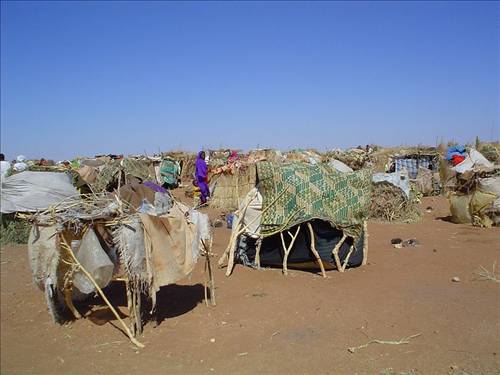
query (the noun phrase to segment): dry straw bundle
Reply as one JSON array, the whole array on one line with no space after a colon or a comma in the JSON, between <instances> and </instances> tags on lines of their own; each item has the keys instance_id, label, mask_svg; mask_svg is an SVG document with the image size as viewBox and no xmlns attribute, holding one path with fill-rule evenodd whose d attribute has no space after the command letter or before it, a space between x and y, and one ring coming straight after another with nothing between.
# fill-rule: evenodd
<instances>
[{"instance_id":1,"label":"dry straw bundle","mask_svg":"<svg viewBox=\"0 0 500 375\"><path fill-rule=\"evenodd\" d=\"M213 183L213 191L210 203L211 207L228 211L235 210L238 208L240 200L255 186L256 180L256 170L255 165L247 165L236 169L231 173L226 173L215 176Z\"/></svg>"},{"instance_id":2,"label":"dry straw bundle","mask_svg":"<svg viewBox=\"0 0 500 375\"><path fill-rule=\"evenodd\" d=\"M419 193L412 187L409 199L401 189L387 182L382 182L373 184L372 195L372 201L370 211L370 217L377 220L391 221L412 222L418 220L420 217L418 206L420 199Z\"/></svg>"}]
</instances>

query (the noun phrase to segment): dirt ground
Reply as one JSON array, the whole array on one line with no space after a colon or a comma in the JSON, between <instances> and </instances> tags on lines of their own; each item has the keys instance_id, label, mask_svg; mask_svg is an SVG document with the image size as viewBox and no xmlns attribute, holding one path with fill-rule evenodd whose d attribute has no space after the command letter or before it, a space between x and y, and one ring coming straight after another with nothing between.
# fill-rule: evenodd
<instances>
[{"instance_id":1,"label":"dirt ground","mask_svg":"<svg viewBox=\"0 0 500 375\"><path fill-rule=\"evenodd\" d=\"M253 270L237 265L231 278L224 277L225 269L216 269L217 307L207 307L203 302L203 262L199 264L193 275L179 284L163 288L157 296L162 320L158 326L148 323L140 340L147 346L139 351L131 345L106 309L97 307L85 318L62 327L53 323L47 311L43 293L32 283L26 246L3 247L1 259L1 374L8 374L371 374L500 374L500 283L481 281L475 273L481 265L491 270L494 262L500 263L500 228L485 229L453 224L443 219L449 214L445 198L425 198L422 207L433 206L433 212L425 212L422 221L412 224L369 223L369 265L341 273L329 270L326 280L313 273L294 270L287 278L278 270ZM363 345L373 339L396 340L418 334L408 344L396 345L372 344L351 354L347 348ZM228 241L229 229L217 227L214 231L214 253L220 255ZM389 243L393 237L416 238L422 243L420 247L396 249ZM124 290L115 284L112 293L122 312L127 315L124 298L118 298ZM450 281L456 275L461 282ZM218 213L209 211L212 217Z\"/></svg>"}]
</instances>

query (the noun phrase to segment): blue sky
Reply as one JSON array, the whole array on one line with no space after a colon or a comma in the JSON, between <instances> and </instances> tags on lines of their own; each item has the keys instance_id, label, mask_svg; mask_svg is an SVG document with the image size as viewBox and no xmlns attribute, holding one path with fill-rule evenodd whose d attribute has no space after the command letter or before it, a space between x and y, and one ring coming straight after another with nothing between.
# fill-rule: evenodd
<instances>
[{"instance_id":1,"label":"blue sky","mask_svg":"<svg viewBox=\"0 0 500 375\"><path fill-rule=\"evenodd\" d=\"M137 153L173 149L197 150L202 147L231 147L247 149L259 146L280 148L315 147L321 150L371 143L386 145L411 144L436 144L436 140L472 141L476 135L483 139L498 139L500 135L499 3L489 2L182 2L3 2L1 6L1 150L10 159L21 153L33 157L65 158L100 153Z\"/></svg>"}]
</instances>

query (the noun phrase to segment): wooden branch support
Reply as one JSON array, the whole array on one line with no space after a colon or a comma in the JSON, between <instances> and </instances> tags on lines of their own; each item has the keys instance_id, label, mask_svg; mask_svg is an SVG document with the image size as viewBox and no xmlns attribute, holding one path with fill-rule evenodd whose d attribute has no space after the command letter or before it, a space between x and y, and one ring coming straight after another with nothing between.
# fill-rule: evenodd
<instances>
[{"instance_id":1,"label":"wooden branch support","mask_svg":"<svg viewBox=\"0 0 500 375\"><path fill-rule=\"evenodd\" d=\"M127 279L122 279L125 283L127 299L127 308L129 312L129 326L132 333L135 337L135 331L134 326L135 328L134 320L135 322L135 318L134 316L135 312L133 308L133 302L132 291L130 285L130 281Z\"/></svg>"},{"instance_id":2,"label":"wooden branch support","mask_svg":"<svg viewBox=\"0 0 500 375\"><path fill-rule=\"evenodd\" d=\"M289 234L291 238L291 242L289 246L287 247L284 240L283 233L284 232L280 232L281 239L283 248L284 249L283 266L283 272L285 276L288 275L287 263L289 254L293 247L295 241L298 236L301 226L299 225L294 235L292 235L288 230L287 233Z\"/></svg>"},{"instance_id":3,"label":"wooden branch support","mask_svg":"<svg viewBox=\"0 0 500 375\"><path fill-rule=\"evenodd\" d=\"M263 240L260 236L257 240L256 247L256 251L255 260L257 268L258 269L260 269L260 252Z\"/></svg>"},{"instance_id":4,"label":"wooden branch support","mask_svg":"<svg viewBox=\"0 0 500 375\"><path fill-rule=\"evenodd\" d=\"M226 273L225 274L227 277L231 275L234 265L234 260L235 252L237 244L237 240L239 236L239 234L238 233L230 243L229 251L229 255Z\"/></svg>"},{"instance_id":5,"label":"wooden branch support","mask_svg":"<svg viewBox=\"0 0 500 375\"><path fill-rule=\"evenodd\" d=\"M211 243L208 247L202 238L202 243L204 247L205 251L205 272L209 271L208 272L208 280L205 281L205 302L208 307L208 299L207 286L210 291L210 302L212 306L216 306L215 291L215 287L214 276L212 270L210 259L211 253Z\"/></svg>"},{"instance_id":6,"label":"wooden branch support","mask_svg":"<svg viewBox=\"0 0 500 375\"><path fill-rule=\"evenodd\" d=\"M244 208L237 211L240 218L239 223L240 226L233 230L229 244L225 251L220 258L218 263L221 268L228 256L228 263L227 267L226 276L230 276L232 272L234 265L234 253L237 243L236 243L240 235L245 232L250 225L264 214L276 201L288 191L288 188L285 188L267 207L263 209L260 215L256 215L249 223L245 225L241 224L245 215L246 210L250 204L253 198L249 199ZM241 227L241 229L237 229Z\"/></svg>"},{"instance_id":7,"label":"wooden branch support","mask_svg":"<svg viewBox=\"0 0 500 375\"><path fill-rule=\"evenodd\" d=\"M232 231L229 243L227 247L224 252L219 259L218 264L221 268L227 259L228 261L228 269L231 268L226 272L226 276L230 275L232 271L232 267L234 266L234 253L233 249L236 242L238 238L244 231L246 227L242 223L242 219L244 218L244 214L246 210L251 202L252 198L246 204L242 209L237 211L235 215L237 214L240 219L237 226Z\"/></svg>"},{"instance_id":8,"label":"wooden branch support","mask_svg":"<svg viewBox=\"0 0 500 375\"><path fill-rule=\"evenodd\" d=\"M332 253L334 257L336 265L338 271L341 271L341 267L342 268L338 252L341 247L346 239L348 237L344 233L341 239L336 245L332 251Z\"/></svg>"},{"instance_id":9,"label":"wooden branch support","mask_svg":"<svg viewBox=\"0 0 500 375\"><path fill-rule=\"evenodd\" d=\"M366 265L367 264L368 254L368 237L369 237L367 221L364 221L363 226L364 239L363 244L363 258L362 265Z\"/></svg>"},{"instance_id":10,"label":"wooden branch support","mask_svg":"<svg viewBox=\"0 0 500 375\"><path fill-rule=\"evenodd\" d=\"M324 267L324 266L318 252L317 251L315 245L315 235L312 226L310 222L306 222L310 233L311 239L311 250L313 253L321 270L322 274L323 277L326 278L326 273Z\"/></svg>"},{"instance_id":11,"label":"wooden branch support","mask_svg":"<svg viewBox=\"0 0 500 375\"><path fill-rule=\"evenodd\" d=\"M134 338L138 335L142 334L143 328L142 322L141 307L141 293L137 286L136 282L132 282L132 303L133 317L132 321Z\"/></svg>"},{"instance_id":12,"label":"wooden branch support","mask_svg":"<svg viewBox=\"0 0 500 375\"><path fill-rule=\"evenodd\" d=\"M61 245L67 250L71 257L73 261L78 267L87 277L92 283L101 297L108 306L123 328L125 332L129 338L131 342L140 348L144 348L144 344L140 343L132 334L128 327L120 317L119 315L95 280L90 274L80 263L74 254L71 248L63 236L61 236L62 241Z\"/></svg>"},{"instance_id":13,"label":"wooden branch support","mask_svg":"<svg viewBox=\"0 0 500 375\"><path fill-rule=\"evenodd\" d=\"M73 303L72 298L72 292L70 288L71 287L65 287L64 290L64 296L65 302L69 309L76 319L78 319L82 318L82 316L76 308Z\"/></svg>"},{"instance_id":14,"label":"wooden branch support","mask_svg":"<svg viewBox=\"0 0 500 375\"><path fill-rule=\"evenodd\" d=\"M348 253L344 261L344 263L341 269L340 268L340 272L344 272L346 268L351 255L354 250L355 249L354 244L352 244Z\"/></svg>"}]
</instances>

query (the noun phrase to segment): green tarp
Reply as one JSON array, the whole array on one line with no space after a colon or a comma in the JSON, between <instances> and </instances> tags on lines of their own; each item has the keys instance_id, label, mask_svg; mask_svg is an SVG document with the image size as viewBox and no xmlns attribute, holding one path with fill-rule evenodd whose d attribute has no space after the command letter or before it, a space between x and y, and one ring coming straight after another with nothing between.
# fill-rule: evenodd
<instances>
[{"instance_id":1,"label":"green tarp","mask_svg":"<svg viewBox=\"0 0 500 375\"><path fill-rule=\"evenodd\" d=\"M361 233L363 222L368 217L371 197L371 171L366 169L350 173L339 172L324 164L289 163L281 164L276 164L268 162L257 163L258 187L263 197L263 211L261 223L261 234L266 237L290 228L295 225L314 219L319 219L330 222L333 226L343 229L349 236L358 237Z\"/></svg>"},{"instance_id":2,"label":"green tarp","mask_svg":"<svg viewBox=\"0 0 500 375\"><path fill-rule=\"evenodd\" d=\"M178 162L172 159L167 158L162 161L160 168L160 174L162 179L161 184L165 183L173 187L178 187L178 181L180 177L181 170L180 166Z\"/></svg>"}]
</instances>

